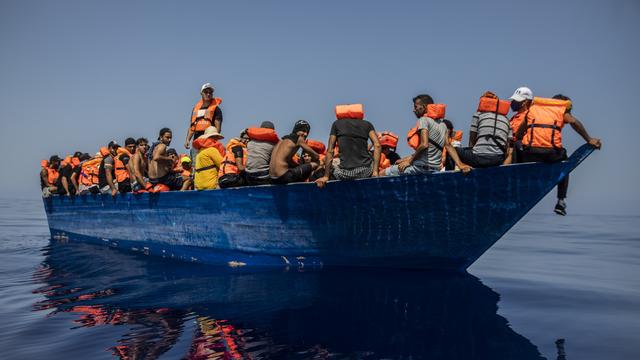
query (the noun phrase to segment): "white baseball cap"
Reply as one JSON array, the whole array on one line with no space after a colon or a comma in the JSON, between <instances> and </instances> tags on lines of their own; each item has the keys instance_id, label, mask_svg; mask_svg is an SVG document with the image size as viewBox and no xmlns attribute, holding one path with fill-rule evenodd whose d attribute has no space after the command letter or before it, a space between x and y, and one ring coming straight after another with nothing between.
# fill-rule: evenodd
<instances>
[{"instance_id":1,"label":"white baseball cap","mask_svg":"<svg viewBox=\"0 0 640 360\"><path fill-rule=\"evenodd\" d=\"M531 90L527 87L520 87L516 89L514 93L510 98L512 100L519 102L526 100L533 100L533 94Z\"/></svg>"},{"instance_id":2,"label":"white baseball cap","mask_svg":"<svg viewBox=\"0 0 640 360\"><path fill-rule=\"evenodd\" d=\"M203 84L201 88L201 92L202 92L206 89L210 89L215 90L212 84L210 83L207 83Z\"/></svg>"}]
</instances>

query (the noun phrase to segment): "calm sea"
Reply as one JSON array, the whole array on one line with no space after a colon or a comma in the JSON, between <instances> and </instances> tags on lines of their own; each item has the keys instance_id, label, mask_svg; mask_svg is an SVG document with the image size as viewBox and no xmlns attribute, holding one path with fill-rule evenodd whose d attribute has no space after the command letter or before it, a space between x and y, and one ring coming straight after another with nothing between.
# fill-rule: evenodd
<instances>
[{"instance_id":1,"label":"calm sea","mask_svg":"<svg viewBox=\"0 0 640 360\"><path fill-rule=\"evenodd\" d=\"M219 268L162 261L98 246L50 241L43 207L40 200L0 200L0 359L220 359L263 358L370 359L389 358L424 359L640 359L640 217L570 215L564 218L551 215L529 214L464 274L447 274L419 271L376 270L268 271Z\"/></svg>"}]
</instances>

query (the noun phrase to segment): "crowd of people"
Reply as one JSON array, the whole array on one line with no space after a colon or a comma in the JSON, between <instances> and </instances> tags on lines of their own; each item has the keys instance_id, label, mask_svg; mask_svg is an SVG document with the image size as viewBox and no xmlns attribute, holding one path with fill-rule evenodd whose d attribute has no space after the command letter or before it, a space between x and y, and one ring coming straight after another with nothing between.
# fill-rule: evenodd
<instances>
[{"instance_id":1,"label":"crowd of people","mask_svg":"<svg viewBox=\"0 0 640 360\"><path fill-rule=\"evenodd\" d=\"M108 194L170 191L203 190L251 185L282 184L297 182L315 182L320 189L330 180L346 180L382 176L400 176L446 170L459 170L467 174L471 169L503 165L519 162L554 162L567 159L567 153L562 143L562 129L567 123L591 145L600 149L601 141L591 137L580 121L572 115L572 103L570 98L561 94L548 98L535 97L528 87L519 87L509 99L501 99L490 90L481 95L477 110L471 118L468 147L461 147L462 132L454 129L452 122L446 119L446 105L435 102L430 95L422 94L413 98L413 111L417 119L415 126L407 132L407 141L414 153L401 158L396 151L399 137L390 131L377 132L373 124L366 120L363 104L338 105L335 109L336 119L332 124L327 146L321 141L308 139L312 126L305 120L296 121L289 134L279 137L272 122L264 121L257 127L250 127L223 144L221 99L213 97L214 87L208 83L201 87L201 97L193 108L184 145L190 154L180 154L171 146L173 132L168 128L161 128L156 141L151 144L146 138L126 138L123 146L112 140L96 154L77 152L62 159L56 155L42 161L41 186L44 196L53 195ZM558 184L558 200L555 213L566 215L567 176Z\"/></svg>"}]
</instances>

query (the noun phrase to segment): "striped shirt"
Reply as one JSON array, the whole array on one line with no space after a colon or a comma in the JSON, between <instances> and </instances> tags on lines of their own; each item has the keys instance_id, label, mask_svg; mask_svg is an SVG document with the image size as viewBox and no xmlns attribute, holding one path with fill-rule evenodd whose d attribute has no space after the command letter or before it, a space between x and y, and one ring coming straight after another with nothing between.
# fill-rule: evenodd
<instances>
[{"instance_id":1,"label":"striped shirt","mask_svg":"<svg viewBox=\"0 0 640 360\"><path fill-rule=\"evenodd\" d=\"M470 131L477 133L477 140L472 150L474 154L483 155L504 155L504 150L508 144L508 139L512 138L512 131L510 125L509 120L506 116L490 112L476 112L473 116L471 124Z\"/></svg>"}]
</instances>

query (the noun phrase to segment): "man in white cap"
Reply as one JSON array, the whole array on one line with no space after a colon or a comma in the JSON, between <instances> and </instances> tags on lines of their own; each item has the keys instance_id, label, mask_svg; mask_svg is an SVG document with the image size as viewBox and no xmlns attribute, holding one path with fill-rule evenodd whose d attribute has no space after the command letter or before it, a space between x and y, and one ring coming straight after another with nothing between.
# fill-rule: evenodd
<instances>
[{"instance_id":1,"label":"man in white cap","mask_svg":"<svg viewBox=\"0 0 640 360\"><path fill-rule=\"evenodd\" d=\"M190 149L190 143L192 138L195 139L204 134L204 132L209 126L214 126L220 134L223 118L220 106L222 99L213 97L214 89L211 83L206 83L201 86L201 98L195 105L192 110L190 120L190 124L187 132L187 136L184 145L186 149ZM196 152L192 151L191 156L192 160L195 156Z\"/></svg>"},{"instance_id":2,"label":"man in white cap","mask_svg":"<svg viewBox=\"0 0 640 360\"><path fill-rule=\"evenodd\" d=\"M511 102L511 108L514 113L510 120L510 124L513 136L511 145L512 147L512 163L518 163L521 156L522 148L521 139L516 138L516 134L523 121L526 114L533 101L533 93L529 87L518 87L510 98Z\"/></svg>"},{"instance_id":3,"label":"man in white cap","mask_svg":"<svg viewBox=\"0 0 640 360\"><path fill-rule=\"evenodd\" d=\"M217 140L225 138L218 131L216 127L210 126L205 131L203 135L199 136L197 140L200 145L198 154L196 155L194 182L196 190L208 190L218 188L218 173L223 161L223 156L216 146Z\"/></svg>"}]
</instances>

